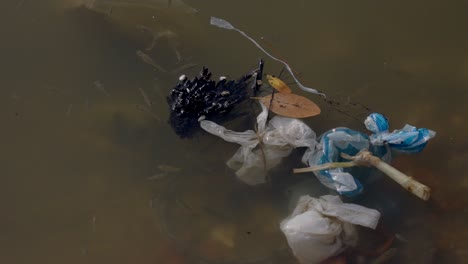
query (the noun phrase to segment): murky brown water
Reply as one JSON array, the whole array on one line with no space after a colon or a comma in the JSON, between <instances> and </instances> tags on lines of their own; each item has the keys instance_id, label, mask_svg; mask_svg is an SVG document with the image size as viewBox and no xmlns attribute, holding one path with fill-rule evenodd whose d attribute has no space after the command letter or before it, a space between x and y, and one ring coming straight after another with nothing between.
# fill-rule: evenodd
<instances>
[{"instance_id":1,"label":"murky brown water","mask_svg":"<svg viewBox=\"0 0 468 264\"><path fill-rule=\"evenodd\" d=\"M389 180L380 178L367 186L369 191L355 201L381 210L386 231L404 237L394 244L398 251L392 263L464 263L468 257L467 200L468 182L466 174L468 157L465 118L468 96L468 38L465 33L467 4L457 1L442 3L438 1L394 1L384 4L373 1L194 1L187 2L200 11L195 16L174 8L170 10L115 4L99 13L82 8L71 8L78 0L31 1L7 0L0 3L0 59L1 173L0 202L2 208L0 246L0 263L190 263L296 263L285 248L285 241L278 229L278 223L287 213L288 196L286 190L305 178L290 174L291 167L298 166L299 154L287 159L273 175L278 180L273 186L249 187L236 181L224 163L238 147L205 134L190 140L180 140L166 123L168 113L165 98L181 72L160 73L137 58L135 50L144 50L152 40L149 34L136 28L143 24L158 32L170 30L178 35L167 41L161 40L149 54L156 62L170 72L193 62L200 66L182 71L193 76L203 64L211 68L216 75L238 76L253 68L263 54L239 34L210 26L208 20L211 15L226 19L258 40L263 36L301 75L304 84L321 89L334 98L361 103L388 116L393 129L400 128L406 123L435 130L439 134L420 155L398 157L393 164L433 188L432 200L425 203L410 195ZM307 121L317 133L339 126L361 129L360 123L322 104L322 116ZM159 164L181 168L156 181L147 179L160 172ZM146 106L139 88L144 90L153 103L150 114L137 106ZM267 59L266 72L277 74L282 66ZM215 241L217 230L221 230L233 241ZM315 182L317 193L326 191ZM375 237L362 240L365 246Z\"/></svg>"}]
</instances>

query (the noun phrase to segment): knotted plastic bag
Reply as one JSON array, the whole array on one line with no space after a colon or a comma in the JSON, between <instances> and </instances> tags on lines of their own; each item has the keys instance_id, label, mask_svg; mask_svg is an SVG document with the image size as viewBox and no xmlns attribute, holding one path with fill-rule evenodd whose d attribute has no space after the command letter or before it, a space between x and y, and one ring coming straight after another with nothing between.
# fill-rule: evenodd
<instances>
[{"instance_id":1,"label":"knotted plastic bag","mask_svg":"<svg viewBox=\"0 0 468 264\"><path fill-rule=\"evenodd\" d=\"M437 134L433 131L426 128L419 128L406 124L402 129L389 132L389 125L386 117L377 113L371 113L366 119L364 123L367 129L373 133L370 137L371 144L375 146L380 146L387 145L391 148L401 152L412 153L418 153L422 151L426 145L428 141Z\"/></svg>"},{"instance_id":2,"label":"knotted plastic bag","mask_svg":"<svg viewBox=\"0 0 468 264\"><path fill-rule=\"evenodd\" d=\"M289 246L294 254L301 264L311 264L318 263L330 257L338 254L348 247L355 246L358 240L358 236L354 225L359 225L370 228L375 229L378 223L381 214L378 211L354 204L343 203L338 196L326 195L317 199L307 195L301 196L294 210L291 215L281 222L280 227L287 239Z\"/></svg>"},{"instance_id":3,"label":"knotted plastic bag","mask_svg":"<svg viewBox=\"0 0 468 264\"><path fill-rule=\"evenodd\" d=\"M368 149L370 145L368 136L348 128L336 128L323 133L320 138L320 144L314 149L308 149L303 156L302 161L310 166L314 166L327 163L342 161L340 153L345 153L352 156L357 154L361 149ZM343 168L336 168L334 169L323 170L314 172L314 173L323 185L342 194L350 196L356 195L362 191L362 184Z\"/></svg>"},{"instance_id":4,"label":"knotted plastic bag","mask_svg":"<svg viewBox=\"0 0 468 264\"><path fill-rule=\"evenodd\" d=\"M308 149L301 160L310 167L332 162L342 162L341 152L354 157L359 151L366 149L370 151L373 155L378 157L388 163L391 161L391 149L398 152L417 153L422 151L430 139L435 136L435 132L425 128L416 128L408 124L402 129L389 132L389 125L386 117L377 113L372 113L366 118L365 123L366 128L373 133L369 136L354 130L347 128L336 128L328 131L320 136L320 142L315 149ZM323 185L335 190L340 194L352 197L360 193L363 188L360 182L344 168L325 169L313 172Z\"/></svg>"},{"instance_id":5,"label":"knotted plastic bag","mask_svg":"<svg viewBox=\"0 0 468 264\"><path fill-rule=\"evenodd\" d=\"M249 185L253 185L265 183L268 170L278 165L284 157L288 156L294 148L301 147L314 148L317 143L315 132L303 122L297 119L278 116L273 117L267 124L268 109L261 103L262 111L257 117L257 131L249 130L242 132L235 132L227 129L211 121L205 120L200 121L200 125L202 129L227 141L241 145L237 151L227 162L228 167L235 170L238 178Z\"/></svg>"}]
</instances>

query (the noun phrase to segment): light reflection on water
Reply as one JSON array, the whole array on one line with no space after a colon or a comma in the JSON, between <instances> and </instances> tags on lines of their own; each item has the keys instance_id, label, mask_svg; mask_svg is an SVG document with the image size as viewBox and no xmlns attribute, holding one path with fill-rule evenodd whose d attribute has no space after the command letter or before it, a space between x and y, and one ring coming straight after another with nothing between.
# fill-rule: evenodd
<instances>
[{"instance_id":1,"label":"light reflection on water","mask_svg":"<svg viewBox=\"0 0 468 264\"><path fill-rule=\"evenodd\" d=\"M386 179L369 180L368 192L355 201L381 210L386 229L402 236L406 242L398 241L395 263L462 263L466 257L467 217L465 192L468 187L464 174L467 154L464 133L468 78L468 55L465 49L468 38L463 35L465 4L422 2L418 4L394 2L380 6L372 1L351 2L279 1L247 1L189 2L200 11L196 16L176 12L164 13L144 7L114 7L110 16L81 8L63 11L69 0L43 2L10 0L0 3L2 41L0 45L1 92L2 186L0 192L3 211L0 223L4 231L0 240L0 262L5 263L190 263L200 258L239 260L261 258L270 249L275 252L273 263L295 263L283 249L284 241L278 230L269 229L285 216L288 200L287 189L304 179L291 175L289 169L298 165L299 154L285 161L282 168L274 171L276 181L273 185L251 188L234 181L232 172L225 168L224 162L234 153L237 147L202 133L192 140L179 140L165 121L168 114L165 98L180 72L160 73L138 59L134 51L146 48L151 36L137 30L137 25L151 26L156 30L171 29L179 36L173 41L160 41L150 55L159 64L172 71L187 62L208 66L217 75L239 76L254 67L261 53L238 34L209 27L207 18L211 15L225 18L257 39L263 36L300 72L303 83L320 89L337 98L362 103L388 116L392 128L397 129L407 123L437 131L436 137L420 155L396 157L394 166L433 187L433 200L424 203L409 195ZM190 253L181 252L159 227L157 208L177 177L177 183L187 182L177 190L190 209L170 212L182 217L169 221L193 231L178 232L177 236L193 243ZM307 121L317 133L339 126L361 129L358 122L322 104L323 115ZM219 223L233 227L240 246L231 251L212 245L203 245L210 227ZM183 169L160 180L148 180L162 164ZM215 208L189 225L190 210L203 212L211 203ZM153 103L150 115L136 106L146 106L139 88L143 89ZM282 66L267 60L266 70L276 75ZM106 92L92 85L96 81L101 82ZM183 71L192 76L199 68ZM174 44L184 61L179 63ZM255 229L254 238L245 233ZM314 193L325 192L320 186ZM155 24L153 14L161 20Z\"/></svg>"}]
</instances>

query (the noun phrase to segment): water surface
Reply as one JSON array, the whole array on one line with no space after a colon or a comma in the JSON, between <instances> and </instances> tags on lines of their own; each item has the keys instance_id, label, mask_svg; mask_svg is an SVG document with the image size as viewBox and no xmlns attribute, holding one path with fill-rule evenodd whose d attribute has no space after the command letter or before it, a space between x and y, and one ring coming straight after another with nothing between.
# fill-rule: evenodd
<instances>
[{"instance_id":1,"label":"water surface","mask_svg":"<svg viewBox=\"0 0 468 264\"><path fill-rule=\"evenodd\" d=\"M353 201L381 210L384 229L405 238L396 241L397 254L392 263L464 263L467 257L467 176L467 147L465 118L468 89L468 38L464 33L466 3L426 1L379 3L372 1L186 1L199 12L191 13L186 10L153 8L143 5L116 5L107 10L95 12L79 7L72 0L28 1L7 0L0 3L0 56L1 166L2 184L0 188L3 232L0 241L0 263L201 263L296 263L288 251L277 225L287 214L288 191L307 179L312 194L328 193L312 176L294 176L289 170L300 165L300 152L295 153L272 172L273 183L252 188L239 183L224 163L236 150L236 146L202 133L189 140L180 140L166 122L168 113L165 97L182 73L192 76L204 65L212 69L215 76L226 75L236 77L254 68L262 53L237 33L209 26L209 16L222 17L260 41L274 53L286 59L301 75L300 79L306 85L320 89L341 102L358 102L388 116L392 130L400 128L406 123L435 130L438 134L421 154L396 157L393 165L431 187L434 194L429 202L420 201L389 180L377 175L368 181L367 192ZM322 115L306 121L318 134L339 125L362 130L361 122L335 110L316 97L308 95L322 107ZM170 39L162 38L148 55L170 72L161 73L139 59L134 52L147 48L151 35L138 29L140 24L159 32L171 29L177 36ZM181 168L161 179L147 180L161 171L160 165ZM228 241L213 241L211 234L218 229L234 239L234 246ZM343 109L357 119L362 118L362 109L344 104ZM276 74L280 73L281 65L266 59L266 72ZM370 247L371 241L384 242L364 231L362 245ZM152 101L151 114L140 109L146 106L140 87ZM171 72L190 62L200 66L178 72Z\"/></svg>"}]
</instances>

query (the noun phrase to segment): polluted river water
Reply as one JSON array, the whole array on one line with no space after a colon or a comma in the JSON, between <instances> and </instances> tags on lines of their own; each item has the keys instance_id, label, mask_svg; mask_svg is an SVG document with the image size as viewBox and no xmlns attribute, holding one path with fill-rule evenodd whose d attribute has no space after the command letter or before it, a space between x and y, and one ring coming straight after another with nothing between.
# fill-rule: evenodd
<instances>
[{"instance_id":1,"label":"polluted river water","mask_svg":"<svg viewBox=\"0 0 468 264\"><path fill-rule=\"evenodd\" d=\"M321 108L321 115L303 120L318 134L342 126L365 132L361 123L370 109L388 116L391 131L409 124L434 130L437 134L420 154L395 156L392 165L430 187L433 192L428 202L416 198L388 178L374 172L364 176L365 191L358 197L343 200L379 210L382 216L377 231L361 229L358 247L336 263L465 263L468 258L467 195L468 146L465 117L468 110L468 36L463 34L468 4L458 1L395 1L383 3L372 1L252 1L50 0L43 1L7 0L0 2L0 55L1 177L2 235L0 239L0 263L178 263L274 263L297 264L278 225L290 212L299 192L319 196L333 192L320 184L313 174L293 174L291 169L305 166L300 163L302 150L295 151L270 173L271 183L251 187L239 181L225 163L239 147L202 132L189 139L180 139L167 122L169 114L166 98L182 73L192 78L206 65L214 75L236 78L255 68L260 58L265 58L265 74L278 75L284 66L269 58L239 33L210 26L210 16L224 18L248 34L273 54L287 60L303 84L323 91L340 105L330 105L315 95L302 92L286 72L281 75L294 92L314 100ZM240 119L224 124L239 132L246 128ZM387 250L387 259L380 259L383 249Z\"/></svg>"}]
</instances>

